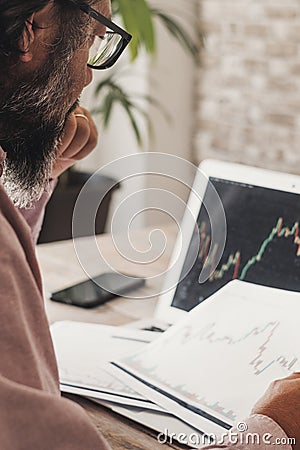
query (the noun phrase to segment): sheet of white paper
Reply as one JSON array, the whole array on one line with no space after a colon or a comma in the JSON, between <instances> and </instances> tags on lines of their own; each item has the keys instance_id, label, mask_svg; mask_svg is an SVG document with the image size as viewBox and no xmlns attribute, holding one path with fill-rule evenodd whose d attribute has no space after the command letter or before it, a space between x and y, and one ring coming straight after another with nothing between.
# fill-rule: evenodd
<instances>
[{"instance_id":1,"label":"sheet of white paper","mask_svg":"<svg viewBox=\"0 0 300 450\"><path fill-rule=\"evenodd\" d=\"M158 412L165 412L165 410L149 400L145 399L145 400L141 399L137 400L133 398L126 397L115 395L111 393L107 394L104 392L99 392L88 388L71 386L70 385L60 384L60 388L61 392L69 393L86 397L97 402L105 401L113 403L119 405L141 408Z\"/></svg>"},{"instance_id":2,"label":"sheet of white paper","mask_svg":"<svg viewBox=\"0 0 300 450\"><path fill-rule=\"evenodd\" d=\"M113 376L107 370L112 359L124 357L133 352L137 351L157 337L155 333L118 327L67 321L57 322L51 326L51 332L58 365L61 388L62 392L77 393L84 388L81 395L90 396L105 400L115 401L119 403L122 398L122 404L132 404L137 405L141 401L141 406L161 410L158 405L150 405L148 400Z\"/></svg>"},{"instance_id":3,"label":"sheet of white paper","mask_svg":"<svg viewBox=\"0 0 300 450\"><path fill-rule=\"evenodd\" d=\"M264 392L271 380L283 377L300 368L300 352L298 344L300 337L299 317L300 311L300 294L265 287L234 280L205 302L190 312L184 320L167 331L156 341L131 356L115 363L123 370L117 369L111 371L131 387L196 428L207 433L220 433L248 415L254 403Z\"/></svg>"},{"instance_id":4,"label":"sheet of white paper","mask_svg":"<svg viewBox=\"0 0 300 450\"><path fill-rule=\"evenodd\" d=\"M176 417L168 413L164 412L145 410L141 408L124 406L100 400L89 398L90 400L100 404L122 415L147 427L152 429L158 433L157 438L158 442L162 444L167 443L168 437L172 436L172 441L187 445L193 448L201 448L206 445L210 444L210 440L199 434L199 431L191 427Z\"/></svg>"}]
</instances>

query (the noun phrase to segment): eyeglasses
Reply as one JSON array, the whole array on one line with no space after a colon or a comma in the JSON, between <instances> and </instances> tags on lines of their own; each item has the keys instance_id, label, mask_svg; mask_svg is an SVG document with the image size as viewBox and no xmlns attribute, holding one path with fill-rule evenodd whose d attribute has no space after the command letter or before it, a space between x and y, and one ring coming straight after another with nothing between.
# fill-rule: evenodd
<instances>
[{"instance_id":1,"label":"eyeglasses","mask_svg":"<svg viewBox=\"0 0 300 450\"><path fill-rule=\"evenodd\" d=\"M88 66L94 69L101 70L109 68L116 62L130 41L132 37L131 35L97 11L85 4L81 4L80 9L87 14L111 30L106 32L104 36L96 36L93 44L90 49L88 62Z\"/></svg>"}]
</instances>

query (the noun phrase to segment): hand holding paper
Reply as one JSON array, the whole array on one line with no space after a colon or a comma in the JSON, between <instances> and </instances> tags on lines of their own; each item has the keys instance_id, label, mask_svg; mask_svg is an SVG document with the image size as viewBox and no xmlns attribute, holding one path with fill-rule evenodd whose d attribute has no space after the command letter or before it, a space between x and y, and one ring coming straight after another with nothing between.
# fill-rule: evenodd
<instances>
[{"instance_id":1,"label":"hand holding paper","mask_svg":"<svg viewBox=\"0 0 300 450\"><path fill-rule=\"evenodd\" d=\"M280 425L290 438L295 438L296 442L294 449L299 450L300 448L300 373L297 372L282 380L277 380L272 383L264 395L257 403L253 409L253 414L262 414L271 418Z\"/></svg>"}]
</instances>

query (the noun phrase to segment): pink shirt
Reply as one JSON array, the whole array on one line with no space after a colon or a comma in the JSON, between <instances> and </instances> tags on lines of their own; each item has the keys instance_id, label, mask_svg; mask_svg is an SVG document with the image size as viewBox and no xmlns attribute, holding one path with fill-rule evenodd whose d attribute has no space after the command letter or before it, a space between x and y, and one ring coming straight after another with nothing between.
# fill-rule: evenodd
<instances>
[{"instance_id":1,"label":"pink shirt","mask_svg":"<svg viewBox=\"0 0 300 450\"><path fill-rule=\"evenodd\" d=\"M29 226L31 230L32 239L34 244L36 244L40 233L43 222L45 210L47 203L51 196L53 191L56 186L58 180L55 179L50 182L49 187L43 194L41 198L32 208L24 209L19 209L20 212L25 219Z\"/></svg>"},{"instance_id":2,"label":"pink shirt","mask_svg":"<svg viewBox=\"0 0 300 450\"><path fill-rule=\"evenodd\" d=\"M46 196L37 204L31 214L27 215L32 229L9 199L1 183L0 184L0 315L1 319L0 338L0 450L108 450L108 446L92 424L84 410L73 402L61 397L59 387L58 372L42 295L42 284L31 233L36 237L37 223L41 223ZM0 160L6 156L0 150Z\"/></svg>"}]
</instances>

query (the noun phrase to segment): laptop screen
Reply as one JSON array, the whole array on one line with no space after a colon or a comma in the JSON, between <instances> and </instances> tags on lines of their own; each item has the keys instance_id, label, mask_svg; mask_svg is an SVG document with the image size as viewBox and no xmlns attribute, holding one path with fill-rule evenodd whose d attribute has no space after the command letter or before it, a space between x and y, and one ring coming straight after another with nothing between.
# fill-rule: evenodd
<instances>
[{"instance_id":1,"label":"laptop screen","mask_svg":"<svg viewBox=\"0 0 300 450\"><path fill-rule=\"evenodd\" d=\"M203 301L231 280L236 279L267 286L295 291L300 291L300 235L299 231L300 213L300 195L287 192L210 177L212 183L219 195L225 211L227 226L227 236L225 248L221 259L216 269L204 283L200 284L198 279L210 247L210 222L205 208L202 204L199 212L197 222L200 238L198 257L189 273L178 283L171 306L188 311ZM185 265L189 260L189 255L196 241L192 236L188 251ZM210 194L206 191L203 202L208 205L209 199L205 198Z\"/></svg>"}]
</instances>

